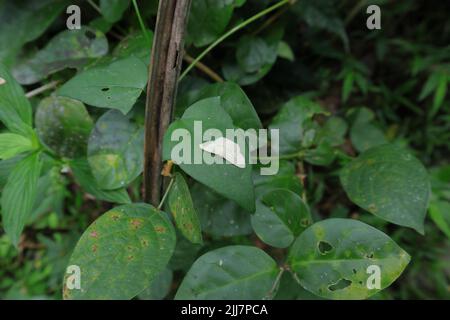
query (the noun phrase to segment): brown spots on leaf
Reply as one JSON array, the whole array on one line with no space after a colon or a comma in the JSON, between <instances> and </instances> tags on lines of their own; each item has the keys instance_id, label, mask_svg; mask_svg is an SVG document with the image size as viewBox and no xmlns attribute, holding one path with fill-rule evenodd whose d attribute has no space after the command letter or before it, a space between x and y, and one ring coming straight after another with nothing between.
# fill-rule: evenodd
<instances>
[{"instance_id":1,"label":"brown spots on leaf","mask_svg":"<svg viewBox=\"0 0 450 320\"><path fill-rule=\"evenodd\" d=\"M131 222L130 223L133 229L135 230L139 229L142 225L143 221L140 219L131 219Z\"/></svg>"},{"instance_id":2,"label":"brown spots on leaf","mask_svg":"<svg viewBox=\"0 0 450 320\"><path fill-rule=\"evenodd\" d=\"M368 211L372 213L376 213L378 210L377 206L374 204L369 204L368 209Z\"/></svg>"},{"instance_id":3,"label":"brown spots on leaf","mask_svg":"<svg viewBox=\"0 0 450 320\"><path fill-rule=\"evenodd\" d=\"M149 240L144 238L145 239L141 239L141 243L143 247L147 247L149 244Z\"/></svg>"},{"instance_id":4,"label":"brown spots on leaf","mask_svg":"<svg viewBox=\"0 0 450 320\"><path fill-rule=\"evenodd\" d=\"M162 226L155 226L155 231L158 233L165 233L166 231L166 229Z\"/></svg>"},{"instance_id":5,"label":"brown spots on leaf","mask_svg":"<svg viewBox=\"0 0 450 320\"><path fill-rule=\"evenodd\" d=\"M368 165L372 165L377 161L374 159L367 159L366 164Z\"/></svg>"},{"instance_id":6,"label":"brown spots on leaf","mask_svg":"<svg viewBox=\"0 0 450 320\"><path fill-rule=\"evenodd\" d=\"M94 230L92 231L91 231L89 235L90 235L90 237L94 238L98 238L98 232Z\"/></svg>"},{"instance_id":7,"label":"brown spots on leaf","mask_svg":"<svg viewBox=\"0 0 450 320\"><path fill-rule=\"evenodd\" d=\"M96 253L98 248L96 244L93 244L91 248L91 251L94 253Z\"/></svg>"},{"instance_id":8,"label":"brown spots on leaf","mask_svg":"<svg viewBox=\"0 0 450 320\"><path fill-rule=\"evenodd\" d=\"M134 260L134 256L133 255L129 255L127 258L128 261L130 261Z\"/></svg>"},{"instance_id":9,"label":"brown spots on leaf","mask_svg":"<svg viewBox=\"0 0 450 320\"><path fill-rule=\"evenodd\" d=\"M112 215L111 213L111 218L113 221L117 221L120 217L121 216L117 213L113 213Z\"/></svg>"},{"instance_id":10,"label":"brown spots on leaf","mask_svg":"<svg viewBox=\"0 0 450 320\"><path fill-rule=\"evenodd\" d=\"M171 172L173 165L174 164L172 160L169 160L164 166L161 174L166 177L170 177L171 176Z\"/></svg>"}]
</instances>

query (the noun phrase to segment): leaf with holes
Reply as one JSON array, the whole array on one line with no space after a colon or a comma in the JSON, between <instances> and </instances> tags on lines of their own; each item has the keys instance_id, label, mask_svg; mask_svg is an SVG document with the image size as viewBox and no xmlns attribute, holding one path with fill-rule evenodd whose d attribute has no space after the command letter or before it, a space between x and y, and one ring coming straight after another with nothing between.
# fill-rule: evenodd
<instances>
[{"instance_id":1,"label":"leaf with holes","mask_svg":"<svg viewBox=\"0 0 450 320\"><path fill-rule=\"evenodd\" d=\"M349 198L357 205L383 219L396 224L413 228L423 235L424 229L424 220L430 196L430 184L428 174L422 163L408 152L400 147L388 144L369 149L345 166L340 175L341 182Z\"/></svg>"},{"instance_id":2,"label":"leaf with holes","mask_svg":"<svg viewBox=\"0 0 450 320\"><path fill-rule=\"evenodd\" d=\"M56 154L62 157L73 158L85 156L87 149L87 141L90 133L93 127L93 122L83 103L79 101L63 97L51 96L42 100L38 106L35 117L36 130L41 141Z\"/></svg>"},{"instance_id":3,"label":"leaf with holes","mask_svg":"<svg viewBox=\"0 0 450 320\"><path fill-rule=\"evenodd\" d=\"M90 136L88 144L88 160L93 174L101 188L107 190L114 190L126 186L138 176L142 173L143 165L144 129L116 110L111 110L103 115L97 122Z\"/></svg>"},{"instance_id":4,"label":"leaf with holes","mask_svg":"<svg viewBox=\"0 0 450 320\"><path fill-rule=\"evenodd\" d=\"M299 195L291 191L283 189L279 189L268 192L260 197L257 201L255 214L251 216L251 221L254 231L262 241L274 247L281 248L285 248L289 246L299 234L305 230L312 222L312 220L309 209Z\"/></svg>"},{"instance_id":5,"label":"leaf with holes","mask_svg":"<svg viewBox=\"0 0 450 320\"><path fill-rule=\"evenodd\" d=\"M180 173L175 173L173 178L174 180L173 185L169 193L168 202L170 210L177 226L185 237L192 242L200 244L203 242L202 239L200 222L192 200L188 186L182 174Z\"/></svg>"},{"instance_id":6,"label":"leaf with holes","mask_svg":"<svg viewBox=\"0 0 450 320\"><path fill-rule=\"evenodd\" d=\"M346 219L328 219L316 223L303 232L297 239L289 251L288 264L303 287L318 296L331 299L365 299L386 288L398 278L410 261L410 256L390 238L379 230L356 220ZM373 270L378 270L381 278L377 279L377 274Z\"/></svg>"},{"instance_id":7,"label":"leaf with holes","mask_svg":"<svg viewBox=\"0 0 450 320\"><path fill-rule=\"evenodd\" d=\"M142 60L134 56L112 61L109 64L96 66L80 73L63 85L58 92L61 96L65 96L80 100L90 105L102 108L110 108L120 110L123 114L127 114L131 109L142 92L147 82L147 66Z\"/></svg>"},{"instance_id":8,"label":"leaf with holes","mask_svg":"<svg viewBox=\"0 0 450 320\"><path fill-rule=\"evenodd\" d=\"M71 281L70 275L66 274L64 281L64 299L131 299L143 291L165 268L173 252L176 240L175 232L171 223L164 213L146 204L131 204L117 207L104 214L89 226L79 240L70 259L69 266L74 265L80 267L81 281L81 289L70 290L67 286L67 281Z\"/></svg>"},{"instance_id":9,"label":"leaf with holes","mask_svg":"<svg viewBox=\"0 0 450 320\"><path fill-rule=\"evenodd\" d=\"M271 290L275 282L279 270L275 262L272 258L259 248L247 246L229 246L208 252L202 256L194 263L182 282L178 290L175 298L179 300L193 299L248 300L258 300L267 298L274 294Z\"/></svg>"}]
</instances>

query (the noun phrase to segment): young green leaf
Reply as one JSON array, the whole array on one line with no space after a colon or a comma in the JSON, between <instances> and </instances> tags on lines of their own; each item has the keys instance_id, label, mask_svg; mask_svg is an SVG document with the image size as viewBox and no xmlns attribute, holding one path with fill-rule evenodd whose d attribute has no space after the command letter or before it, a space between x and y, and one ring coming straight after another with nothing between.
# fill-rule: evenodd
<instances>
[{"instance_id":1,"label":"young green leaf","mask_svg":"<svg viewBox=\"0 0 450 320\"><path fill-rule=\"evenodd\" d=\"M32 84L40 81L49 75L66 68L78 68L82 66L91 59L100 57L104 55L108 52L108 43L106 37L102 32L85 27L78 30L65 30L58 34L52 39L48 43L45 47L24 61L15 66L12 72L17 81L22 84Z\"/></svg>"},{"instance_id":2,"label":"young green leaf","mask_svg":"<svg viewBox=\"0 0 450 320\"><path fill-rule=\"evenodd\" d=\"M215 129L215 132L219 131L222 137L226 137L226 129L235 129L231 118L221 106L220 98L216 97L198 101L186 110L181 119L172 123L164 136L163 153L164 160L170 160L173 152L177 154L183 150L183 158L187 158L190 154L190 159L183 159L182 163L178 163L181 169L193 178L211 188L223 196L233 200L248 211L254 212L255 206L255 201L253 185L251 176L252 172L252 167L248 160L248 153L247 151L246 165L244 169L227 162L207 164L204 160L204 152L200 147L202 138L201 133L209 129ZM175 130L179 133L187 133L184 135L173 138L172 135ZM198 124L202 127L199 132ZM246 152L248 149L247 142L246 144ZM230 189L230 185L236 186ZM196 160L197 156L202 158ZM217 160L217 156L212 160Z\"/></svg>"},{"instance_id":3,"label":"young green leaf","mask_svg":"<svg viewBox=\"0 0 450 320\"><path fill-rule=\"evenodd\" d=\"M80 100L91 105L102 108L110 108L120 110L123 114L127 114L143 91L146 85L148 76L146 64L140 59L134 56L112 61L109 64L96 66L80 73L63 85L58 92L61 96L65 96Z\"/></svg>"},{"instance_id":4,"label":"young green leaf","mask_svg":"<svg viewBox=\"0 0 450 320\"><path fill-rule=\"evenodd\" d=\"M348 164L342 171L340 176L342 185L350 199L357 205L379 217L396 224L413 228L423 235L424 229L424 220L430 195L430 184L427 172L419 160L403 149L397 146L388 144L369 149Z\"/></svg>"},{"instance_id":5,"label":"young green leaf","mask_svg":"<svg viewBox=\"0 0 450 320\"><path fill-rule=\"evenodd\" d=\"M430 208L429 210L430 216L435 223L450 240L450 203L445 201L434 201L430 203Z\"/></svg>"},{"instance_id":6,"label":"young green leaf","mask_svg":"<svg viewBox=\"0 0 450 320\"><path fill-rule=\"evenodd\" d=\"M30 216L36 198L38 178L40 176L42 164L39 153L33 153L22 160L16 165L9 176L1 196L2 222L6 233L14 245L18 245L21 233Z\"/></svg>"},{"instance_id":7,"label":"young green leaf","mask_svg":"<svg viewBox=\"0 0 450 320\"><path fill-rule=\"evenodd\" d=\"M13 157L23 152L30 151L34 149L31 141L27 138L21 135L9 133L0 133L0 159L8 159Z\"/></svg>"},{"instance_id":8,"label":"young green leaf","mask_svg":"<svg viewBox=\"0 0 450 320\"><path fill-rule=\"evenodd\" d=\"M122 204L127 204L132 202L127 192L126 188L122 188L113 190L102 190L98 184L91 171L88 161L84 158L70 160L69 165L73 172L76 182L88 193L92 195L99 200Z\"/></svg>"},{"instance_id":9,"label":"young green leaf","mask_svg":"<svg viewBox=\"0 0 450 320\"><path fill-rule=\"evenodd\" d=\"M81 278L80 289L69 287L70 274L66 274L63 293L64 299L130 299L136 296L146 288L165 268L172 254L176 241L175 232L171 223L164 213L146 204L131 204L117 207L104 214L90 225L78 242L70 259L69 266L79 266Z\"/></svg>"},{"instance_id":10,"label":"young green leaf","mask_svg":"<svg viewBox=\"0 0 450 320\"><path fill-rule=\"evenodd\" d=\"M37 132L40 139L46 146L58 155L62 157L73 158L85 156L87 149L87 141L90 133L93 127L93 122L83 103L79 101L63 97L51 96L42 100L38 106L35 117L35 123Z\"/></svg>"},{"instance_id":11,"label":"young green leaf","mask_svg":"<svg viewBox=\"0 0 450 320\"><path fill-rule=\"evenodd\" d=\"M12 132L28 137L32 134L32 111L30 103L26 97L22 88L11 75L4 65L0 62L0 121Z\"/></svg>"},{"instance_id":12,"label":"young green leaf","mask_svg":"<svg viewBox=\"0 0 450 320\"><path fill-rule=\"evenodd\" d=\"M293 242L295 238L311 224L312 220L309 209L299 195L291 191L283 189L277 189L269 192L261 196L257 201L255 214L251 216L251 221L254 231L262 241L274 247L281 248L286 248Z\"/></svg>"},{"instance_id":13,"label":"young green leaf","mask_svg":"<svg viewBox=\"0 0 450 320\"><path fill-rule=\"evenodd\" d=\"M266 298L272 294L271 290L278 274L279 270L275 262L272 258L259 248L247 246L230 246L211 251L203 255L194 263L181 284L177 292L175 299L182 300L190 299L243 300L258 300Z\"/></svg>"},{"instance_id":14,"label":"young green leaf","mask_svg":"<svg viewBox=\"0 0 450 320\"><path fill-rule=\"evenodd\" d=\"M189 188L182 174L177 172L173 177L174 181L168 197L168 204L172 215L178 228L187 239L194 243L202 244L202 239L200 221L194 206L190 193Z\"/></svg>"},{"instance_id":15,"label":"young green leaf","mask_svg":"<svg viewBox=\"0 0 450 320\"><path fill-rule=\"evenodd\" d=\"M90 136L88 144L88 159L93 174L101 188L107 190L114 190L126 186L138 176L142 172L143 168L144 129L131 121L117 110L110 110L101 117L97 122Z\"/></svg>"},{"instance_id":16,"label":"young green leaf","mask_svg":"<svg viewBox=\"0 0 450 320\"><path fill-rule=\"evenodd\" d=\"M390 238L379 230L356 220L346 219L328 219L314 224L302 233L294 243L289 253L288 264L302 286L311 292L322 297L332 299L365 299L387 287L398 278L410 261L410 256ZM374 270L379 270L378 276Z\"/></svg>"}]
</instances>

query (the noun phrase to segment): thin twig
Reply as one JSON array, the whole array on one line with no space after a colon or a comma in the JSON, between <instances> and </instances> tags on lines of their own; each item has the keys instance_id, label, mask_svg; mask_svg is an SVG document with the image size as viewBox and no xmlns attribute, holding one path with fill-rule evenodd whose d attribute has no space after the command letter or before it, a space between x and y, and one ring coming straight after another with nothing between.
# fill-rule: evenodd
<instances>
[{"instance_id":1,"label":"thin twig","mask_svg":"<svg viewBox=\"0 0 450 320\"><path fill-rule=\"evenodd\" d=\"M40 94L46 91L54 88L58 85L60 81L56 81L58 80L54 81L53 81L40 87L35 89L28 92L27 92L25 96L28 98L30 98Z\"/></svg>"},{"instance_id":2,"label":"thin twig","mask_svg":"<svg viewBox=\"0 0 450 320\"><path fill-rule=\"evenodd\" d=\"M200 70L207 75L213 80L217 82L224 82L224 79L222 78L214 71L206 65L201 62L197 62L195 66ZM188 55L185 51L185 53L183 58L186 62L191 63L195 60L192 56Z\"/></svg>"},{"instance_id":3,"label":"thin twig","mask_svg":"<svg viewBox=\"0 0 450 320\"><path fill-rule=\"evenodd\" d=\"M281 9L272 16L265 21L258 29L253 32L253 35L256 35L260 33L272 24L282 16L289 8L290 7L285 7Z\"/></svg>"},{"instance_id":4,"label":"thin twig","mask_svg":"<svg viewBox=\"0 0 450 320\"><path fill-rule=\"evenodd\" d=\"M101 9L99 8L97 4L96 4L91 0L87 0L87 1L98 13L102 15Z\"/></svg>"},{"instance_id":5,"label":"thin twig","mask_svg":"<svg viewBox=\"0 0 450 320\"><path fill-rule=\"evenodd\" d=\"M161 209L171 189L174 182L175 178L172 178L169 183L169 185L168 185L162 198L160 203L159 204L157 208L160 209Z\"/></svg>"}]
</instances>

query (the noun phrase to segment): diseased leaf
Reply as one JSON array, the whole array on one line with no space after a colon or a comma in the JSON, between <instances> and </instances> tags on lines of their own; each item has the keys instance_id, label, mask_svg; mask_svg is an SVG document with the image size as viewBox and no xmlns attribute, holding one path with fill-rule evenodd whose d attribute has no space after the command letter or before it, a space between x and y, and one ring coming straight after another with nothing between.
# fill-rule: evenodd
<instances>
[{"instance_id":1,"label":"diseased leaf","mask_svg":"<svg viewBox=\"0 0 450 320\"><path fill-rule=\"evenodd\" d=\"M349 198L357 205L383 219L396 224L412 228L423 234L424 230L423 226L430 195L430 184L427 172L419 160L403 149L397 146L387 144L367 150L347 165L342 171L340 176L341 182Z\"/></svg>"},{"instance_id":2,"label":"diseased leaf","mask_svg":"<svg viewBox=\"0 0 450 320\"><path fill-rule=\"evenodd\" d=\"M314 224L302 233L294 243L289 253L288 264L303 287L318 296L331 299L366 299L387 287L398 278L410 261L410 256L390 238L380 231L368 225L358 221L349 219L328 219ZM370 265L380 269L380 288L372 288Z\"/></svg>"},{"instance_id":3,"label":"diseased leaf","mask_svg":"<svg viewBox=\"0 0 450 320\"><path fill-rule=\"evenodd\" d=\"M4 159L3 160L11 158L23 152L30 151L34 149L31 141L27 138L17 134L7 133L0 133L0 159Z\"/></svg>"},{"instance_id":4,"label":"diseased leaf","mask_svg":"<svg viewBox=\"0 0 450 320\"><path fill-rule=\"evenodd\" d=\"M259 248L247 246L230 246L211 251L200 257L193 265L183 280L177 292L175 299L182 300L190 299L243 300L258 300L263 299L269 296L279 270L274 260Z\"/></svg>"},{"instance_id":5,"label":"diseased leaf","mask_svg":"<svg viewBox=\"0 0 450 320\"><path fill-rule=\"evenodd\" d=\"M164 213L146 204L130 204L117 207L104 214L89 226L79 240L70 259L69 266L74 265L80 267L81 279L81 288L70 290L67 285L68 273L64 280L64 290L63 295L64 299L131 299L143 291L165 268L174 250L176 238L173 226Z\"/></svg>"},{"instance_id":6,"label":"diseased leaf","mask_svg":"<svg viewBox=\"0 0 450 320\"><path fill-rule=\"evenodd\" d=\"M88 160L93 174L101 188L107 190L117 189L126 186L136 178L143 170L144 128L132 122L125 116L116 110L111 110L104 114L97 122L90 136L88 144Z\"/></svg>"},{"instance_id":7,"label":"diseased leaf","mask_svg":"<svg viewBox=\"0 0 450 320\"><path fill-rule=\"evenodd\" d=\"M63 85L58 91L59 95L68 97L80 100L90 105L102 108L108 108L120 110L123 114L127 114L131 109L142 92L147 82L147 67L142 60L134 56L112 61L109 64L96 66L80 73Z\"/></svg>"},{"instance_id":8,"label":"diseased leaf","mask_svg":"<svg viewBox=\"0 0 450 320\"><path fill-rule=\"evenodd\" d=\"M10 174L1 196L1 208L3 228L13 244L17 247L19 242L20 236L25 225L28 221L36 198L38 179L40 175L42 164L39 153L34 153L21 160L14 168Z\"/></svg>"},{"instance_id":9,"label":"diseased leaf","mask_svg":"<svg viewBox=\"0 0 450 320\"><path fill-rule=\"evenodd\" d=\"M71 160L69 163L74 175L76 182L88 193L92 195L99 200L122 204L127 204L132 202L125 188L123 188L112 190L102 190L98 184L91 171L88 161L84 158Z\"/></svg>"},{"instance_id":10,"label":"diseased leaf","mask_svg":"<svg viewBox=\"0 0 450 320\"><path fill-rule=\"evenodd\" d=\"M73 158L85 156L87 151L87 141L90 133L93 127L93 122L83 103L79 101L63 97L51 96L42 100L38 106L36 113L35 120L36 129L41 142L58 155L62 157Z\"/></svg>"},{"instance_id":11,"label":"diseased leaf","mask_svg":"<svg viewBox=\"0 0 450 320\"><path fill-rule=\"evenodd\" d=\"M108 52L108 43L106 37L102 32L85 27L78 30L67 30L63 31L50 40L44 48L24 61L14 67L13 74L19 83L28 85L38 82L49 75L66 68L78 68L82 66L91 59L100 57L104 55Z\"/></svg>"},{"instance_id":12,"label":"diseased leaf","mask_svg":"<svg viewBox=\"0 0 450 320\"><path fill-rule=\"evenodd\" d=\"M252 234L252 229L250 219L251 213L240 207L236 202L226 199L210 189L198 183L191 188L191 192L195 207L199 215L201 223L202 229L205 233L218 237L228 237Z\"/></svg>"},{"instance_id":13,"label":"diseased leaf","mask_svg":"<svg viewBox=\"0 0 450 320\"><path fill-rule=\"evenodd\" d=\"M112 23L114 23L120 20L121 19L123 14L129 6L131 1L127 0L100 0L100 10L102 14L106 20Z\"/></svg>"},{"instance_id":14,"label":"diseased leaf","mask_svg":"<svg viewBox=\"0 0 450 320\"><path fill-rule=\"evenodd\" d=\"M172 215L178 228L187 239L194 243L202 244L202 239L200 221L194 206L187 183L181 173L175 173L173 178L174 180L173 185L169 193L168 200L169 207Z\"/></svg>"},{"instance_id":15,"label":"diseased leaf","mask_svg":"<svg viewBox=\"0 0 450 320\"><path fill-rule=\"evenodd\" d=\"M281 248L285 248L289 246L299 234L303 231L313 222L308 208L299 195L291 191L283 189L278 189L266 193L257 200L255 214L251 216L251 221L254 231L262 241L274 247Z\"/></svg>"},{"instance_id":16,"label":"diseased leaf","mask_svg":"<svg viewBox=\"0 0 450 320\"><path fill-rule=\"evenodd\" d=\"M4 65L0 62L0 121L12 132L28 137L32 136L32 111L30 103L26 97L22 88L11 75Z\"/></svg>"},{"instance_id":17,"label":"diseased leaf","mask_svg":"<svg viewBox=\"0 0 450 320\"><path fill-rule=\"evenodd\" d=\"M209 129L214 129L217 134L220 133L222 137L226 137L226 129L234 129L233 123L231 118L221 106L220 97L201 100L197 102L187 109L180 120L173 122L165 134L163 148L163 156L164 160L172 159L175 163L179 165L181 169L193 178L211 188L223 196L233 200L247 210L253 212L255 208L255 200L254 196L253 183L251 178L252 166L249 162L248 147L247 143L243 140L245 145L246 165L244 169L227 162L216 155L210 157L212 161L218 160L223 163L213 163L209 164L204 161L204 153L211 155L199 148L202 142L201 132L205 132ZM208 141L218 138L215 133ZM181 157L181 159L173 159L172 158L172 151L176 157ZM193 131L198 131L200 125L200 133ZM230 189L230 185L236 186Z\"/></svg>"}]
</instances>

